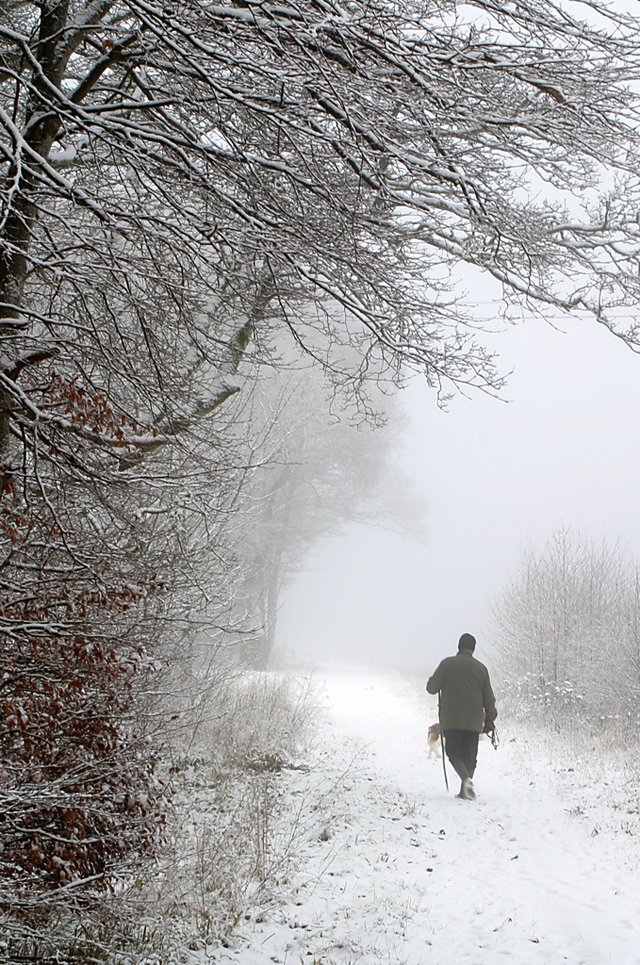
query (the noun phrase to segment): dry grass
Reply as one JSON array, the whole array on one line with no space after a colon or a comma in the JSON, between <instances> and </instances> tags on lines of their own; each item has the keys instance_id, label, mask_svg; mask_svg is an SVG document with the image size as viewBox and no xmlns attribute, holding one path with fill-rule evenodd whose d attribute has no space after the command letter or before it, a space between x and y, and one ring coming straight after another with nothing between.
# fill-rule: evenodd
<instances>
[{"instance_id":1,"label":"dry grass","mask_svg":"<svg viewBox=\"0 0 640 965\"><path fill-rule=\"evenodd\" d=\"M285 772L307 769L301 758L308 741L315 712L308 679L291 679L275 673L251 673L228 679L208 691L206 708L201 707L196 740L184 734L182 752L174 746L174 782L176 786L173 842L157 870L129 890L129 899L138 906L141 917L146 919L145 933L139 947L147 962L178 961L179 947L195 949L223 939L258 901L265 907L286 877L295 853L297 821L295 813L283 814L282 784ZM141 961L142 954L129 960Z\"/></svg>"}]
</instances>

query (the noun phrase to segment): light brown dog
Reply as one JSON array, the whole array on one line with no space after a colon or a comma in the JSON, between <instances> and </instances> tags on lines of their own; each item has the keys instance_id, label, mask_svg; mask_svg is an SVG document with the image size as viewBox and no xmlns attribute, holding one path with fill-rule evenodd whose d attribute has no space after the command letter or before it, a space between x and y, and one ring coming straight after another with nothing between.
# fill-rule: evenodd
<instances>
[{"instance_id":1,"label":"light brown dog","mask_svg":"<svg viewBox=\"0 0 640 965\"><path fill-rule=\"evenodd\" d=\"M428 727L427 735L428 753L428 757L441 757L441 731L439 723L434 723Z\"/></svg>"}]
</instances>

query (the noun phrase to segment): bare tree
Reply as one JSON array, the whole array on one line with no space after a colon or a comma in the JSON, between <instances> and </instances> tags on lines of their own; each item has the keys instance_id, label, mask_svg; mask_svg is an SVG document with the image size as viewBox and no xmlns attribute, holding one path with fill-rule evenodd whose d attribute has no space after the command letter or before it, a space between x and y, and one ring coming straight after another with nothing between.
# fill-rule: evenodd
<instances>
[{"instance_id":1,"label":"bare tree","mask_svg":"<svg viewBox=\"0 0 640 965\"><path fill-rule=\"evenodd\" d=\"M356 338L365 353L372 342L390 365L399 357L437 379L496 385L493 368L447 292L451 266L463 259L493 275L507 288L545 305L590 313L635 344L635 322L622 332L617 308L637 303L635 185L597 197L594 190L604 175L636 171L632 92L626 86L637 66L637 31L632 18L601 10L601 28L591 27L542 2L503 9L485 1L469 5L469 22L459 21L447 7L382 2L346 9L323 2L276 5L47 0L40 5L11 1L2 14L2 192L0 290L5 345L0 447L19 431L29 438L36 418L46 439L54 426L82 442L117 448L119 440L65 422L47 375L52 360L109 392L120 415L142 418L126 435L130 448L150 447L149 426L164 439L207 413L236 389L229 377L255 326L282 317L312 350L314 326L338 342ZM551 185L555 202L535 203L540 183ZM585 198L566 207L580 189Z\"/></svg>"}]
</instances>

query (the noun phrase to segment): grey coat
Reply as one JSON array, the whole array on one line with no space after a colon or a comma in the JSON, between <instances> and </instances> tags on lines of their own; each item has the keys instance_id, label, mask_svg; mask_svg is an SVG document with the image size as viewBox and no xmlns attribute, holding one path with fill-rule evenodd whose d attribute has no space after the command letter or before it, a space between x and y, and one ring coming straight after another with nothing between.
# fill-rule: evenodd
<instances>
[{"instance_id":1,"label":"grey coat","mask_svg":"<svg viewBox=\"0 0 640 965\"><path fill-rule=\"evenodd\" d=\"M426 688L430 694L440 693L439 718L442 730L457 729L482 732L485 724L492 724L497 716L495 700L487 668L468 651L463 650L453 656L443 659L427 683Z\"/></svg>"}]
</instances>

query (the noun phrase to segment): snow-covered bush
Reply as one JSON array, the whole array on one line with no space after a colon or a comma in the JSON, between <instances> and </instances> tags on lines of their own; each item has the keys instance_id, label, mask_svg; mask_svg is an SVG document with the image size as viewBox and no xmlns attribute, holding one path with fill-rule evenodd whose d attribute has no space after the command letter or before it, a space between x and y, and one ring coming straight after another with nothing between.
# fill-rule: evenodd
<instances>
[{"instance_id":1,"label":"snow-covered bush","mask_svg":"<svg viewBox=\"0 0 640 965\"><path fill-rule=\"evenodd\" d=\"M15 497L0 516L0 546L2 550L0 614L0 934L6 936L8 958L29 954L48 959L54 953L78 958L101 944L100 932L114 932L107 897L116 880L156 844L165 817L163 784L156 776L156 750L134 712L134 701L151 666L129 615L154 588L116 577L94 556L95 569L74 565L70 529L63 538L58 519L45 507L35 508Z\"/></svg>"}]
</instances>

